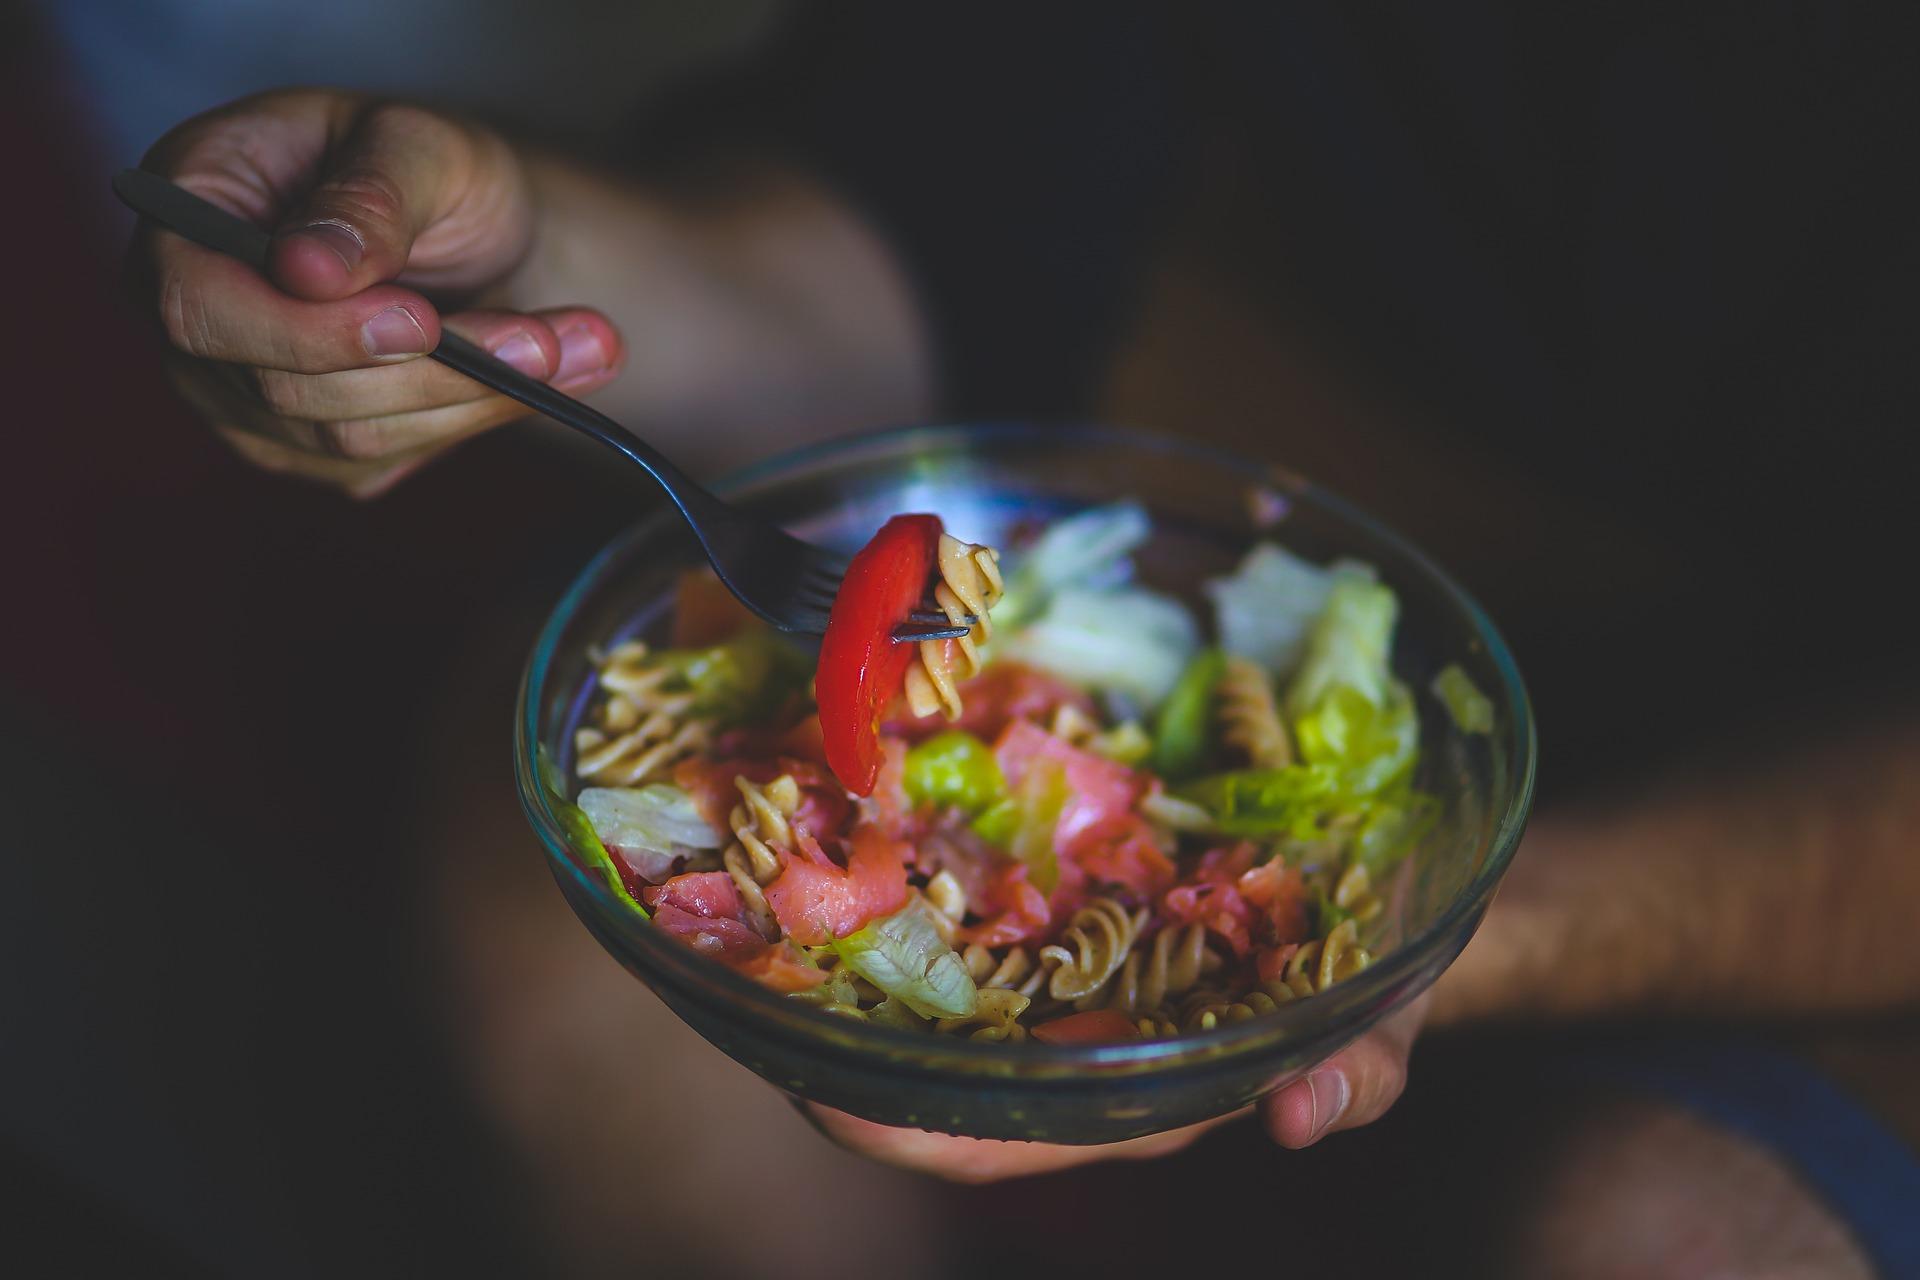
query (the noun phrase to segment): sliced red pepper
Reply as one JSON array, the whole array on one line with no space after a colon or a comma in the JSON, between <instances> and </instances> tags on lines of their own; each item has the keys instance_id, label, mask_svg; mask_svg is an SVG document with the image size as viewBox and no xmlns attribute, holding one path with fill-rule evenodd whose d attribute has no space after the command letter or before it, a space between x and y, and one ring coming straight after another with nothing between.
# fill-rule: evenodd
<instances>
[{"instance_id":1,"label":"sliced red pepper","mask_svg":"<svg viewBox=\"0 0 1920 1280\"><path fill-rule=\"evenodd\" d=\"M892 643L891 634L924 598L943 526L936 515L915 514L895 516L854 556L837 595L821 647L815 685L824 750L829 767L851 793L864 796L872 792L880 766L879 723L889 701L901 687L916 650L913 645Z\"/></svg>"},{"instance_id":2,"label":"sliced red pepper","mask_svg":"<svg viewBox=\"0 0 1920 1280\"><path fill-rule=\"evenodd\" d=\"M1041 1024L1032 1030L1033 1038L1044 1043L1059 1045L1101 1043L1140 1038L1139 1028L1122 1012L1115 1009L1099 1009L1076 1013Z\"/></svg>"}]
</instances>

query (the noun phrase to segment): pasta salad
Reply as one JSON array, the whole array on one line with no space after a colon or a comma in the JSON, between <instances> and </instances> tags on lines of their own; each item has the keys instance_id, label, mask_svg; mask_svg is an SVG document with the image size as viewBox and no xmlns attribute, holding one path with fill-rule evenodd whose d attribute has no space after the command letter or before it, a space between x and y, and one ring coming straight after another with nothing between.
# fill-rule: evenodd
<instances>
[{"instance_id":1,"label":"pasta salad","mask_svg":"<svg viewBox=\"0 0 1920 1280\"><path fill-rule=\"evenodd\" d=\"M816 661L739 608L710 575L683 579L666 648L631 639L597 655L598 683L574 744L575 802L561 807L574 837L622 905L697 951L826 1014L984 1040L1082 1043L1179 1034L1257 1016L1349 977L1371 963L1390 871L1434 820L1435 803L1413 786L1420 727L1411 692L1389 667L1398 600L1364 563L1311 564L1270 541L1255 546L1231 574L1204 583L1199 610L1137 582L1131 557L1152 532L1144 509L1125 502L1058 520L1002 557L948 534L933 515L896 516L852 561ZM893 628L930 599L964 636L895 644ZM1455 668L1440 696L1463 726L1486 702Z\"/></svg>"}]
</instances>

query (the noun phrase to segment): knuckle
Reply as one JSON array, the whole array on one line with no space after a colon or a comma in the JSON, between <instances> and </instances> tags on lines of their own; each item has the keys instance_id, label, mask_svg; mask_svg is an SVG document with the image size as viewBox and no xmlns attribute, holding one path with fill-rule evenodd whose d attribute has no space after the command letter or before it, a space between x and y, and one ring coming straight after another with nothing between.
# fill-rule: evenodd
<instances>
[{"instance_id":1,"label":"knuckle","mask_svg":"<svg viewBox=\"0 0 1920 1280\"><path fill-rule=\"evenodd\" d=\"M190 279L187 273L175 267L163 270L159 295L160 321L169 343L179 351L201 359L212 358L215 350L213 321L201 290Z\"/></svg>"},{"instance_id":2,"label":"knuckle","mask_svg":"<svg viewBox=\"0 0 1920 1280\"><path fill-rule=\"evenodd\" d=\"M369 167L359 166L338 173L330 179L318 202L328 216L339 217L358 227L385 228L397 225L402 219L404 204L402 193L390 177Z\"/></svg>"},{"instance_id":3,"label":"knuckle","mask_svg":"<svg viewBox=\"0 0 1920 1280\"><path fill-rule=\"evenodd\" d=\"M254 368L250 372L254 392L262 403L273 413L282 417L310 416L306 376L276 369Z\"/></svg>"},{"instance_id":4,"label":"knuckle","mask_svg":"<svg viewBox=\"0 0 1920 1280\"><path fill-rule=\"evenodd\" d=\"M319 435L322 445L329 453L341 458L356 461L373 461L386 457L391 451L387 430L378 421L359 419L320 424Z\"/></svg>"}]
</instances>

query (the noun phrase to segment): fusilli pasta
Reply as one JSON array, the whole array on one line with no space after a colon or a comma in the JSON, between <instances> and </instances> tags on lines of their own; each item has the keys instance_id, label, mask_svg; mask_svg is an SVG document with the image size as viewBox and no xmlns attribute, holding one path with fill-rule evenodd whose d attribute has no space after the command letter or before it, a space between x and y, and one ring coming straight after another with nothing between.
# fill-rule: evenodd
<instances>
[{"instance_id":1,"label":"fusilli pasta","mask_svg":"<svg viewBox=\"0 0 1920 1280\"><path fill-rule=\"evenodd\" d=\"M1077 1001L1094 993L1119 970L1134 940L1150 916L1144 908L1134 915L1112 897L1097 897L1074 913L1061 939L1070 946L1055 944L1041 949L1041 959L1056 964L1048 984L1049 992L1055 1000Z\"/></svg>"},{"instance_id":2,"label":"fusilli pasta","mask_svg":"<svg viewBox=\"0 0 1920 1280\"><path fill-rule=\"evenodd\" d=\"M936 1029L945 1033L967 1032L972 1040L1018 1042L1027 1039L1027 1028L1018 1021L1031 1002L1029 997L1016 991L1002 988L979 989L978 1000L974 1013L965 1017L940 1019L935 1022Z\"/></svg>"},{"instance_id":3,"label":"fusilli pasta","mask_svg":"<svg viewBox=\"0 0 1920 1280\"><path fill-rule=\"evenodd\" d=\"M695 696L688 692L669 692L663 687L672 674L666 668L646 666L648 647L640 641L627 641L611 651L600 666L599 682L609 695L596 711L596 724L576 731L577 773L585 780L606 785L636 786L655 777L677 762L709 746L714 724L708 719L689 716Z\"/></svg>"},{"instance_id":4,"label":"fusilli pasta","mask_svg":"<svg viewBox=\"0 0 1920 1280\"><path fill-rule=\"evenodd\" d=\"M938 542L937 567L940 580L935 589L935 602L955 625L965 625L970 615L974 620L967 635L954 640L932 640L920 642L917 661L907 670L905 690L909 708L915 716L926 716L940 710L949 720L958 717L962 706L956 682L979 673L982 661L977 646L991 637L990 609L1004 591L996 553L992 548L966 543L943 532Z\"/></svg>"},{"instance_id":5,"label":"fusilli pasta","mask_svg":"<svg viewBox=\"0 0 1920 1280\"><path fill-rule=\"evenodd\" d=\"M774 849L792 849L793 839L790 818L799 806L800 792L793 777L783 774L762 787L741 776L734 780L743 800L732 808L729 820L735 840L723 854L723 864L756 926L764 935L775 936L778 929L762 888L778 876L781 868Z\"/></svg>"},{"instance_id":6,"label":"fusilli pasta","mask_svg":"<svg viewBox=\"0 0 1920 1280\"><path fill-rule=\"evenodd\" d=\"M1149 945L1132 947L1107 990L1081 999L1081 1008L1108 1007L1142 1017L1162 1008L1168 998L1184 995L1204 974L1218 969L1222 961L1206 946L1206 927L1197 921L1184 926L1161 928Z\"/></svg>"},{"instance_id":7,"label":"fusilli pasta","mask_svg":"<svg viewBox=\"0 0 1920 1280\"><path fill-rule=\"evenodd\" d=\"M1294 763L1294 754L1285 727L1277 708L1270 678L1258 664L1243 657L1229 656L1215 689L1223 741L1245 753L1249 764L1256 769L1279 769Z\"/></svg>"},{"instance_id":8,"label":"fusilli pasta","mask_svg":"<svg viewBox=\"0 0 1920 1280\"><path fill-rule=\"evenodd\" d=\"M1036 995L1052 970L1054 962L1047 960L1036 961L1026 948L1015 945L999 952L977 944L966 947L962 959L969 973L979 988L1010 989L1029 997Z\"/></svg>"}]
</instances>

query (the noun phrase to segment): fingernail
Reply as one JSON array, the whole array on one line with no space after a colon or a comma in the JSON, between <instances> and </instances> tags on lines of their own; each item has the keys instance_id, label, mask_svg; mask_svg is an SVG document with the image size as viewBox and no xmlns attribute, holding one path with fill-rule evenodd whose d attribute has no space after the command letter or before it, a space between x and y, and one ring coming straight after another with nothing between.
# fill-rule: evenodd
<instances>
[{"instance_id":1,"label":"fingernail","mask_svg":"<svg viewBox=\"0 0 1920 1280\"><path fill-rule=\"evenodd\" d=\"M547 359L537 342L525 332L519 332L510 337L492 351L493 355L524 373L537 378L545 378L549 372Z\"/></svg>"},{"instance_id":2,"label":"fingernail","mask_svg":"<svg viewBox=\"0 0 1920 1280\"><path fill-rule=\"evenodd\" d=\"M566 382L604 373L610 364L608 355L592 328L585 325L577 325L560 330L558 335L561 345L560 363L554 375L554 382Z\"/></svg>"},{"instance_id":3,"label":"fingernail","mask_svg":"<svg viewBox=\"0 0 1920 1280\"><path fill-rule=\"evenodd\" d=\"M393 306L377 314L363 325L361 333L363 344L368 354L376 358L423 354L429 348L424 330L404 306Z\"/></svg>"},{"instance_id":4,"label":"fingernail","mask_svg":"<svg viewBox=\"0 0 1920 1280\"><path fill-rule=\"evenodd\" d=\"M1350 1103L1350 1085L1343 1071L1326 1068L1313 1071L1308 1077L1308 1084L1313 1103L1312 1124L1308 1141L1317 1141L1344 1113Z\"/></svg>"},{"instance_id":5,"label":"fingernail","mask_svg":"<svg viewBox=\"0 0 1920 1280\"><path fill-rule=\"evenodd\" d=\"M296 234L309 237L324 245L339 257L346 269L351 272L359 265L364 255L365 248L364 243L352 229L344 224L332 222L318 222L295 229L287 234Z\"/></svg>"}]
</instances>

